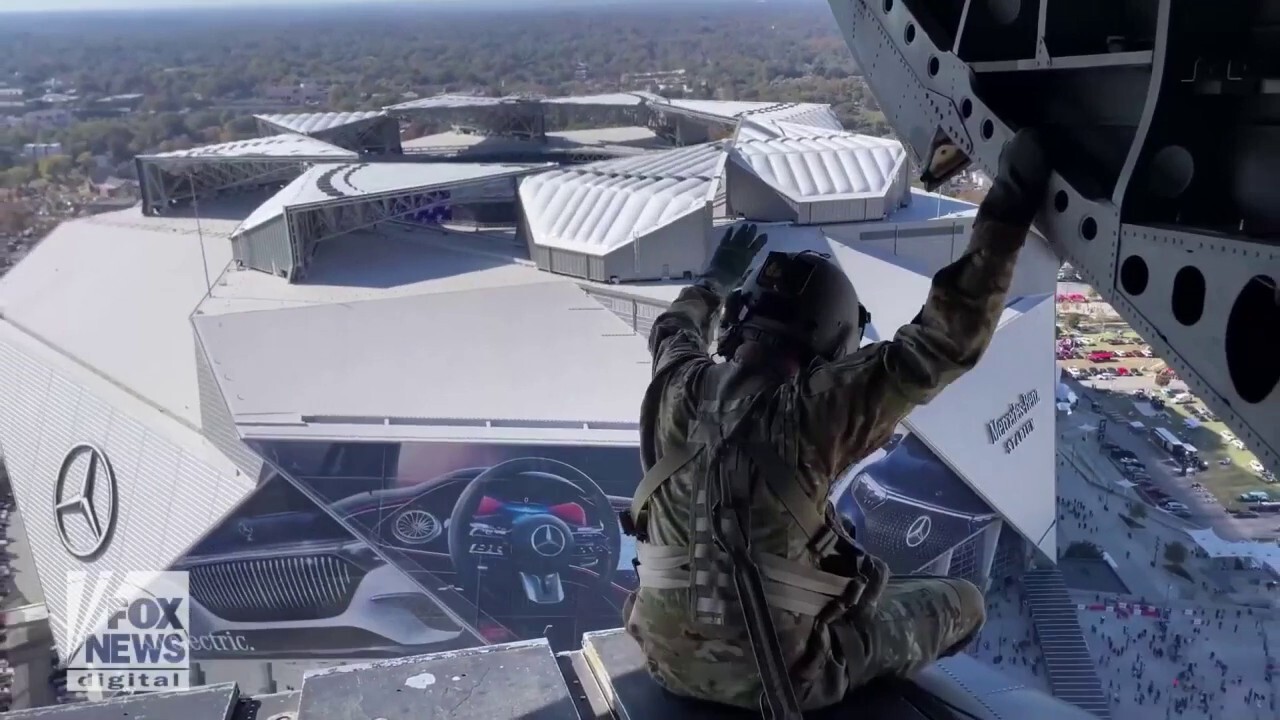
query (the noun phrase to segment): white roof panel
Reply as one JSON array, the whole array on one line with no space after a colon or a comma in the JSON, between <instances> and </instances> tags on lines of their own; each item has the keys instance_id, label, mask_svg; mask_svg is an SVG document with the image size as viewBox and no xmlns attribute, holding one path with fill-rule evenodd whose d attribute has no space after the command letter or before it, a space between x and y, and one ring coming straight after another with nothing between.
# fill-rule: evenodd
<instances>
[{"instance_id":1,"label":"white roof panel","mask_svg":"<svg viewBox=\"0 0 1280 720\"><path fill-rule=\"evenodd\" d=\"M401 143L406 152L427 153L431 152L448 154L475 149L488 153L510 152L522 155L544 149L545 145L535 140L496 135L484 135L462 132L449 131L424 136Z\"/></svg>"},{"instance_id":2,"label":"white roof panel","mask_svg":"<svg viewBox=\"0 0 1280 720\"><path fill-rule=\"evenodd\" d=\"M411 193L445 188L473 182L529 173L539 166L459 163L423 163L387 162L352 164L325 164L313 166L256 209L237 229L236 234L258 227L283 214L287 208L398 192Z\"/></svg>"},{"instance_id":3,"label":"white roof panel","mask_svg":"<svg viewBox=\"0 0 1280 720\"><path fill-rule=\"evenodd\" d=\"M423 98L421 98L387 107L388 111L417 109L421 110L440 109L451 109L471 107L483 107L496 106L510 101L506 98L451 94L444 94Z\"/></svg>"},{"instance_id":4,"label":"white roof panel","mask_svg":"<svg viewBox=\"0 0 1280 720\"><path fill-rule=\"evenodd\" d=\"M499 237L468 232L452 232L440 227L386 225L374 231L352 233L331 238L318 248L310 264L306 283L292 283L269 273L231 267L221 276L197 311L204 316L262 310L274 310L326 304L341 304L414 295L442 293L549 281L548 274L538 271L531 262L518 257L528 252L525 243L511 236ZM388 287L387 278L397 279Z\"/></svg>"},{"instance_id":5,"label":"white roof panel","mask_svg":"<svg viewBox=\"0 0 1280 720\"><path fill-rule=\"evenodd\" d=\"M679 179L715 179L723 168L726 147L721 143L706 143L676 149L648 153L638 156L596 162L580 166L576 169L602 175L623 175L637 177Z\"/></svg>"},{"instance_id":6,"label":"white roof panel","mask_svg":"<svg viewBox=\"0 0 1280 720\"><path fill-rule=\"evenodd\" d=\"M231 260L231 248L227 236L235 223L209 215L201 220L204 258L195 219L142 217L134 208L63 222L0 280L0 310L8 322L33 335L83 366L110 379L152 405L198 429L201 422L193 337L188 317L209 288L203 269L206 259L211 277L217 275Z\"/></svg>"},{"instance_id":7,"label":"white roof panel","mask_svg":"<svg viewBox=\"0 0 1280 720\"><path fill-rule=\"evenodd\" d=\"M207 158L234 159L282 158L341 160L357 158L359 154L307 136L293 133L286 133L280 135L211 145L158 154L139 156L142 160L153 160Z\"/></svg>"},{"instance_id":8,"label":"white roof panel","mask_svg":"<svg viewBox=\"0 0 1280 720\"><path fill-rule=\"evenodd\" d=\"M752 111L744 114L742 118L763 121L786 122L798 125L803 125L838 131L844 131L843 127L832 109L829 105L810 103L787 103L756 111Z\"/></svg>"},{"instance_id":9,"label":"white roof panel","mask_svg":"<svg viewBox=\"0 0 1280 720\"><path fill-rule=\"evenodd\" d=\"M561 170L531 177L523 181L520 188L520 197L534 242L540 245L595 255L603 255L691 213L704 209L714 188L714 180L707 178L650 177L631 175L600 174L582 170Z\"/></svg>"},{"instance_id":10,"label":"white roof panel","mask_svg":"<svg viewBox=\"0 0 1280 720\"><path fill-rule=\"evenodd\" d=\"M561 105L614 106L624 107L629 106L640 106L645 100L637 94L629 93L608 93L591 95L548 98L541 100L547 104Z\"/></svg>"},{"instance_id":11,"label":"white roof panel","mask_svg":"<svg viewBox=\"0 0 1280 720\"><path fill-rule=\"evenodd\" d=\"M624 146L651 149L667 149L671 147L670 143L662 139L653 131L648 128L635 126L623 126L625 127L597 128L548 132L546 137L553 145L578 146Z\"/></svg>"},{"instance_id":12,"label":"white roof panel","mask_svg":"<svg viewBox=\"0 0 1280 720\"><path fill-rule=\"evenodd\" d=\"M386 113L379 111L365 111L361 112L340 112L255 115L255 118L286 131L304 134L320 132L357 123L377 117L384 117Z\"/></svg>"},{"instance_id":13,"label":"white roof panel","mask_svg":"<svg viewBox=\"0 0 1280 720\"><path fill-rule=\"evenodd\" d=\"M733 160L794 201L799 202L836 199L842 197L881 197L888 193L907 158L905 150L896 140L842 133L828 133L824 136L792 137L738 141L730 152Z\"/></svg>"},{"instance_id":14,"label":"white roof panel","mask_svg":"<svg viewBox=\"0 0 1280 720\"><path fill-rule=\"evenodd\" d=\"M197 331L210 357L222 374L222 386L235 419L259 425L274 417L294 425L310 416L324 418L470 419L511 422L636 423L636 403L648 385L651 362L644 339L572 282L547 276L542 283L371 301L194 318Z\"/></svg>"},{"instance_id":15,"label":"white roof panel","mask_svg":"<svg viewBox=\"0 0 1280 720\"><path fill-rule=\"evenodd\" d=\"M669 99L664 102L655 104L660 108L664 105L676 111L684 110L691 113L717 117L729 120L735 119L747 113L762 111L777 107L779 103L765 102L731 101L680 99Z\"/></svg>"},{"instance_id":16,"label":"white roof panel","mask_svg":"<svg viewBox=\"0 0 1280 720\"><path fill-rule=\"evenodd\" d=\"M603 161L537 175L523 180L520 189L521 201L535 244L595 255L606 254L691 213L704 209L714 192L725 157L722 143L710 143L614 160Z\"/></svg>"},{"instance_id":17,"label":"white roof panel","mask_svg":"<svg viewBox=\"0 0 1280 720\"><path fill-rule=\"evenodd\" d=\"M771 120L766 118L762 119L756 116L746 116L740 122L735 134L735 142L743 142L753 140L764 140L780 138L812 138L829 137L834 134L846 134L847 132L840 128L832 129L827 127L784 121Z\"/></svg>"}]
</instances>

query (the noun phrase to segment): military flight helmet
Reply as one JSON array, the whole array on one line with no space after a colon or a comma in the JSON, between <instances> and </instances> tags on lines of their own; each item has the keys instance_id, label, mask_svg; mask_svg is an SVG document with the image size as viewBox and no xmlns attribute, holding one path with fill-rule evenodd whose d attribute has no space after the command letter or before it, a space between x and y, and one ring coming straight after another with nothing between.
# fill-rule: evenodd
<instances>
[{"instance_id":1,"label":"military flight helmet","mask_svg":"<svg viewBox=\"0 0 1280 720\"><path fill-rule=\"evenodd\" d=\"M720 325L717 353L729 359L745 341L757 342L793 353L805 364L816 358L829 363L857 350L871 315L860 302L854 287L844 271L826 254L807 250L799 252L769 252L757 269L726 299Z\"/></svg>"}]
</instances>

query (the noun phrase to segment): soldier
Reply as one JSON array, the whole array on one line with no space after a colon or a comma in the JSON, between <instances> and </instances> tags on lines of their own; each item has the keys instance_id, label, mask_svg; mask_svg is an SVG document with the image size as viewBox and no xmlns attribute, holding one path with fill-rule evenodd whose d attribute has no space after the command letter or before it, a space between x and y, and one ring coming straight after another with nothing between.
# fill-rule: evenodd
<instances>
[{"instance_id":1,"label":"soldier","mask_svg":"<svg viewBox=\"0 0 1280 720\"><path fill-rule=\"evenodd\" d=\"M1048 168L1036 138L1020 132L1003 151L999 175L980 208L966 253L936 274L924 309L891 340L859 347L870 318L844 272L823 254L770 252L756 272L734 289L767 239L748 224L727 232L704 273L655 323L650 338L654 374L641 408L641 455L646 474L621 522L637 540L638 589L623 608L627 631L641 644L652 678L677 695L757 710L765 702L774 717L798 718L800 711L836 704L851 690L879 676L908 676L937 658L960 652L985 621L984 598L975 586L961 579L889 575L886 566L841 535L826 496L840 473L882 445L905 416L976 365L991 340L1003 308L1018 254L1047 188ZM711 322L724 302L716 353L727 360L718 364L708 353Z\"/></svg>"}]
</instances>

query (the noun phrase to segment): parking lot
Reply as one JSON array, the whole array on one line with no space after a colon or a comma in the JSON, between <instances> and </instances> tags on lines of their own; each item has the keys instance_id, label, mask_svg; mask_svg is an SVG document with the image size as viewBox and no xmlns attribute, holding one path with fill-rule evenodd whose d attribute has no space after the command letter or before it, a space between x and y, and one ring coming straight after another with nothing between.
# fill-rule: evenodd
<instances>
[{"instance_id":1,"label":"parking lot","mask_svg":"<svg viewBox=\"0 0 1280 720\"><path fill-rule=\"evenodd\" d=\"M1059 365L1078 379L1072 384L1082 397L1081 409L1107 420L1106 440L1113 446L1102 450L1123 476L1138 485L1156 505L1167 499L1186 506L1169 508L1200 525L1215 527L1224 538L1280 538L1280 515L1272 507L1244 501L1246 496L1280 502L1280 485L1273 485L1273 477L1203 403L1188 394L1185 385L1172 376L1157 380L1165 365L1157 359L1147 357L1146 349L1135 336L1111 324L1105 332L1074 333L1069 342L1058 341ZM1199 462L1190 462L1186 474L1162 438L1194 447ZM1106 361L1092 362L1087 355L1102 347L1112 354Z\"/></svg>"}]
</instances>

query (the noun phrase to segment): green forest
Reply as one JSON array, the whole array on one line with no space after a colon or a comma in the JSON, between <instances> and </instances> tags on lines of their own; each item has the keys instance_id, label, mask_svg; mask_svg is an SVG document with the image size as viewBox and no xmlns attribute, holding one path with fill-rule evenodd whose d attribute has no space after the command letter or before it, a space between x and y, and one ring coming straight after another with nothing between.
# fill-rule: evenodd
<instances>
[{"instance_id":1,"label":"green forest","mask_svg":"<svg viewBox=\"0 0 1280 720\"><path fill-rule=\"evenodd\" d=\"M848 128L876 135L889 132L837 31L826 2L797 0L783 3L695 3L494 10L429 9L413 5L340 9L201 11L69 16L7 16L0 26L0 80L26 90L28 98L45 94L44 82L53 78L76 90L80 102L127 93L143 93L142 110L123 117L86 121L58 130L0 129L0 172L20 164L14 150L29 142L60 142L72 159L106 154L119 163L141 153L251 137L256 133L252 119L235 105L257 98L264 86L312 83L331 88L320 110L375 109L401 101L407 91L421 96L444 92L571 94L612 90L624 74L685 69L691 79L688 96L723 99L820 102L832 104ZM575 78L580 62L587 70Z\"/></svg>"}]
</instances>

